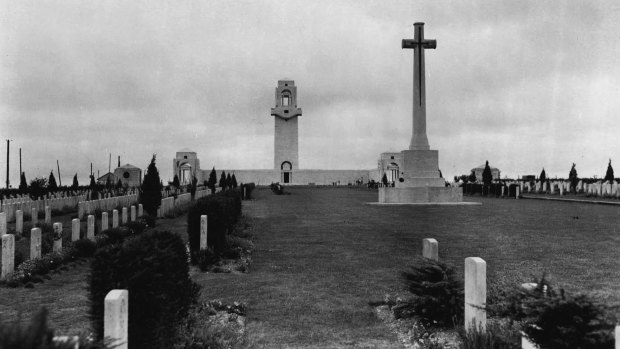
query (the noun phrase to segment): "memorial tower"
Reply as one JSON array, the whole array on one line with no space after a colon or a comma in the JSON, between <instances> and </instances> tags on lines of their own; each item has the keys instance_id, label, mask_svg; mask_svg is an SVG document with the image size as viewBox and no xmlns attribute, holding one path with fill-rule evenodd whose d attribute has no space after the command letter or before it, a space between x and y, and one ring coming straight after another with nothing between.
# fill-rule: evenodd
<instances>
[{"instance_id":1,"label":"memorial tower","mask_svg":"<svg viewBox=\"0 0 620 349\"><path fill-rule=\"evenodd\" d=\"M293 80L284 79L278 81L278 85L275 90L275 108L271 108L271 115L274 116L274 169L280 172L280 183L292 183L293 170L299 169L298 140L298 116L302 116L302 109L297 107L297 100L296 87Z\"/></svg>"}]
</instances>

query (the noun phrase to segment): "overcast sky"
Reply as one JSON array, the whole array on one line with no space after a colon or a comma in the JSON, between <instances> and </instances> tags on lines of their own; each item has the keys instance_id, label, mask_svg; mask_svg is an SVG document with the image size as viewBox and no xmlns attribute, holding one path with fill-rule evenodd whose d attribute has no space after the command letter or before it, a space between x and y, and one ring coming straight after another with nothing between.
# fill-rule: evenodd
<instances>
[{"instance_id":1,"label":"overcast sky","mask_svg":"<svg viewBox=\"0 0 620 349\"><path fill-rule=\"evenodd\" d=\"M108 154L122 161L145 169L155 152L162 179L170 179L175 151L187 147L197 152L203 168L270 168L273 163L273 118L270 114L277 80L289 77L298 87L298 104L304 111L299 120L300 167L308 169L373 169L381 152L407 149L411 135L412 81L412 50L401 50L401 39L413 37L413 22L425 22L425 38L437 40L437 50L426 50L427 130L431 148L439 150L440 169L449 177L465 173L488 160L505 175L539 174L543 166L548 175L566 177L574 161L580 176L603 176L610 157L620 174L620 5L617 1L267 1L50 1L0 0L0 140L0 186L6 182L5 138L11 139L11 185L18 186L18 148L22 148L24 170L29 181L36 176L48 176L59 160L64 185L77 172L81 182L87 181L91 161L102 176L108 170Z\"/></svg>"}]
</instances>

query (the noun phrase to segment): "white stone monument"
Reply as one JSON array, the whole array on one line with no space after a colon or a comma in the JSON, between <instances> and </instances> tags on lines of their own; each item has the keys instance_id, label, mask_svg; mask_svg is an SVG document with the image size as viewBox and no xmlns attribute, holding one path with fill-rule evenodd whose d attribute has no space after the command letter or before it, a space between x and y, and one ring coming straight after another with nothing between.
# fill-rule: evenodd
<instances>
[{"instance_id":1,"label":"white stone monument","mask_svg":"<svg viewBox=\"0 0 620 349\"><path fill-rule=\"evenodd\" d=\"M469 257L465 259L465 272L464 293L465 303L464 318L465 330L468 331L473 327L486 330L486 263L481 257Z\"/></svg>"},{"instance_id":2,"label":"white stone monument","mask_svg":"<svg viewBox=\"0 0 620 349\"><path fill-rule=\"evenodd\" d=\"M409 149L401 151L402 167L399 171L399 178L395 183L395 187L385 187L379 188L379 203L425 203L462 202L462 189L455 187L445 187L445 180L439 176L438 157L438 151L430 149L426 131L425 73L424 49L436 49L436 40L424 40L424 23L415 23L415 39L402 39L402 49L414 49L413 70L414 87L413 92L413 112L412 116L413 130Z\"/></svg>"},{"instance_id":3,"label":"white stone monument","mask_svg":"<svg viewBox=\"0 0 620 349\"><path fill-rule=\"evenodd\" d=\"M424 239L423 240L423 257L434 260L434 261L438 261L438 243L436 239L432 238L426 238Z\"/></svg>"},{"instance_id":4,"label":"white stone monument","mask_svg":"<svg viewBox=\"0 0 620 349\"><path fill-rule=\"evenodd\" d=\"M128 300L129 302L128 290L112 289L106 296L104 300L104 338L109 338L112 342L111 344L118 349L128 349Z\"/></svg>"},{"instance_id":5,"label":"white stone monument","mask_svg":"<svg viewBox=\"0 0 620 349\"><path fill-rule=\"evenodd\" d=\"M0 279L4 279L13 273L14 269L14 264L15 242L15 236L12 234L3 234L2 237L2 263Z\"/></svg>"},{"instance_id":6,"label":"white stone monument","mask_svg":"<svg viewBox=\"0 0 620 349\"><path fill-rule=\"evenodd\" d=\"M91 240L94 241L95 239L95 216L93 215L88 215L87 220L87 231L86 238Z\"/></svg>"},{"instance_id":7,"label":"white stone monument","mask_svg":"<svg viewBox=\"0 0 620 349\"><path fill-rule=\"evenodd\" d=\"M62 223L58 222L57 222L53 224L54 237L53 248L53 252L61 252L62 250L62 244L63 230Z\"/></svg>"}]
</instances>

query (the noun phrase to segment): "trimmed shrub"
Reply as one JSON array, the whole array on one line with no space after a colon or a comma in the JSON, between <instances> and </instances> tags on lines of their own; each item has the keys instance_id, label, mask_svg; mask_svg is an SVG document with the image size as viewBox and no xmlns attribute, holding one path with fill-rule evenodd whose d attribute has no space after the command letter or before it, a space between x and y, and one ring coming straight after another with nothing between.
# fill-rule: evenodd
<instances>
[{"instance_id":1,"label":"trimmed shrub","mask_svg":"<svg viewBox=\"0 0 620 349\"><path fill-rule=\"evenodd\" d=\"M241 201L238 190L235 189L202 198L196 201L194 205L190 207L188 214L188 227L187 229L193 263L197 263L196 255L199 251L200 245L200 215L208 215L208 238L207 245L213 249L216 254L220 254L224 252L226 248L226 236L227 232L231 231L241 215Z\"/></svg>"},{"instance_id":2,"label":"trimmed shrub","mask_svg":"<svg viewBox=\"0 0 620 349\"><path fill-rule=\"evenodd\" d=\"M413 294L411 298L393 307L395 318L417 317L428 322L447 326L462 322L464 309L464 293L462 280L457 275L455 267L445 263L423 258L418 258L413 266L409 270L402 273L407 289Z\"/></svg>"},{"instance_id":3,"label":"trimmed shrub","mask_svg":"<svg viewBox=\"0 0 620 349\"><path fill-rule=\"evenodd\" d=\"M142 222L138 221L132 221L134 222L129 222L124 225L130 232L131 235L136 235L141 234L148 228L147 225Z\"/></svg>"},{"instance_id":4,"label":"trimmed shrub","mask_svg":"<svg viewBox=\"0 0 620 349\"><path fill-rule=\"evenodd\" d=\"M207 271L210 267L214 266L218 263L220 259L211 248L207 248L209 249L199 251L196 255L197 264L201 271Z\"/></svg>"},{"instance_id":5,"label":"trimmed shrub","mask_svg":"<svg viewBox=\"0 0 620 349\"><path fill-rule=\"evenodd\" d=\"M76 258L88 258L93 256L96 250L97 246L95 242L89 239L81 239L74 242L73 246Z\"/></svg>"},{"instance_id":6,"label":"trimmed shrub","mask_svg":"<svg viewBox=\"0 0 620 349\"><path fill-rule=\"evenodd\" d=\"M96 241L97 249L111 244L116 244L121 243L131 235L131 231L125 227L119 227L117 228L113 228L105 230L96 236Z\"/></svg>"},{"instance_id":7,"label":"trimmed shrub","mask_svg":"<svg viewBox=\"0 0 620 349\"><path fill-rule=\"evenodd\" d=\"M110 245L96 251L92 262L89 283L90 314L92 326L97 338L103 338L103 324L104 298L111 289L127 289L129 293L129 348L171 348L177 332L177 326L186 315L188 310L197 298L198 286L190 280L185 245L179 236L170 232L149 231L126 240L123 244Z\"/></svg>"}]
</instances>

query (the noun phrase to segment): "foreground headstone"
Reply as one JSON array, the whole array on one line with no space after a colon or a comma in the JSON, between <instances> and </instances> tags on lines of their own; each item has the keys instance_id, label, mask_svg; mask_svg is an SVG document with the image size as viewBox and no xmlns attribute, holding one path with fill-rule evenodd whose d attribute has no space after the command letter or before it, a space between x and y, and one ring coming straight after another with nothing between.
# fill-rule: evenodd
<instances>
[{"instance_id":1,"label":"foreground headstone","mask_svg":"<svg viewBox=\"0 0 620 349\"><path fill-rule=\"evenodd\" d=\"M4 279L13 273L14 269L14 264L15 242L15 238L13 234L2 234L2 263L0 279Z\"/></svg>"},{"instance_id":2,"label":"foreground headstone","mask_svg":"<svg viewBox=\"0 0 620 349\"><path fill-rule=\"evenodd\" d=\"M436 261L438 261L438 243L436 239L432 238L427 238L423 239L423 257Z\"/></svg>"},{"instance_id":3,"label":"foreground headstone","mask_svg":"<svg viewBox=\"0 0 620 349\"><path fill-rule=\"evenodd\" d=\"M30 246L30 258L31 260L42 257L41 256L41 229L39 228L33 228L31 229Z\"/></svg>"},{"instance_id":4,"label":"foreground headstone","mask_svg":"<svg viewBox=\"0 0 620 349\"><path fill-rule=\"evenodd\" d=\"M522 333L521 348L524 349L538 349L538 348L535 344L528 340L528 338L524 335Z\"/></svg>"},{"instance_id":5,"label":"foreground headstone","mask_svg":"<svg viewBox=\"0 0 620 349\"><path fill-rule=\"evenodd\" d=\"M80 220L77 218L76 218L72 220L72 237L71 241L76 241L80 239Z\"/></svg>"},{"instance_id":6,"label":"foreground headstone","mask_svg":"<svg viewBox=\"0 0 620 349\"><path fill-rule=\"evenodd\" d=\"M87 233L86 238L93 241L95 240L95 216L93 215L88 215L87 220Z\"/></svg>"},{"instance_id":7,"label":"foreground headstone","mask_svg":"<svg viewBox=\"0 0 620 349\"><path fill-rule=\"evenodd\" d=\"M133 205L131 205L130 210L130 221L134 222L135 220L136 222L136 207Z\"/></svg>"},{"instance_id":8,"label":"foreground headstone","mask_svg":"<svg viewBox=\"0 0 620 349\"><path fill-rule=\"evenodd\" d=\"M205 250L208 248L207 245L208 223L208 219L207 215L201 215L200 220L200 250Z\"/></svg>"},{"instance_id":9,"label":"foreground headstone","mask_svg":"<svg viewBox=\"0 0 620 349\"><path fill-rule=\"evenodd\" d=\"M20 235L23 234L23 211L21 210L16 210L16 233Z\"/></svg>"},{"instance_id":10,"label":"foreground headstone","mask_svg":"<svg viewBox=\"0 0 620 349\"><path fill-rule=\"evenodd\" d=\"M102 212L101 217L101 231L104 231L108 229L108 213L106 212Z\"/></svg>"},{"instance_id":11,"label":"foreground headstone","mask_svg":"<svg viewBox=\"0 0 620 349\"><path fill-rule=\"evenodd\" d=\"M123 207L122 210L122 224L126 224L128 221L128 212L127 207Z\"/></svg>"},{"instance_id":12,"label":"foreground headstone","mask_svg":"<svg viewBox=\"0 0 620 349\"><path fill-rule=\"evenodd\" d=\"M54 336L52 340L52 342L58 344L62 344L63 349L64 348L69 347L66 345L70 345L73 344L73 349L79 349L79 336Z\"/></svg>"},{"instance_id":13,"label":"foreground headstone","mask_svg":"<svg viewBox=\"0 0 620 349\"><path fill-rule=\"evenodd\" d=\"M615 328L615 349L620 349L620 325L617 325Z\"/></svg>"},{"instance_id":14,"label":"foreground headstone","mask_svg":"<svg viewBox=\"0 0 620 349\"><path fill-rule=\"evenodd\" d=\"M62 223L57 222L53 224L54 238L53 248L53 252L58 252L58 253L62 251L62 242L63 230Z\"/></svg>"},{"instance_id":15,"label":"foreground headstone","mask_svg":"<svg viewBox=\"0 0 620 349\"><path fill-rule=\"evenodd\" d=\"M51 223L51 207L49 206L45 206L45 223Z\"/></svg>"},{"instance_id":16,"label":"foreground headstone","mask_svg":"<svg viewBox=\"0 0 620 349\"><path fill-rule=\"evenodd\" d=\"M128 349L128 303L129 299L127 290L114 289L107 294L104 301L104 338L109 338L116 349Z\"/></svg>"},{"instance_id":17,"label":"foreground headstone","mask_svg":"<svg viewBox=\"0 0 620 349\"><path fill-rule=\"evenodd\" d=\"M118 210L114 209L112 212L112 228L117 228L119 225L118 214Z\"/></svg>"},{"instance_id":18,"label":"foreground headstone","mask_svg":"<svg viewBox=\"0 0 620 349\"><path fill-rule=\"evenodd\" d=\"M469 257L465 259L465 309L464 313L465 330L468 331L475 328L478 328L484 331L486 327L486 263L481 257Z\"/></svg>"}]
</instances>

